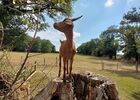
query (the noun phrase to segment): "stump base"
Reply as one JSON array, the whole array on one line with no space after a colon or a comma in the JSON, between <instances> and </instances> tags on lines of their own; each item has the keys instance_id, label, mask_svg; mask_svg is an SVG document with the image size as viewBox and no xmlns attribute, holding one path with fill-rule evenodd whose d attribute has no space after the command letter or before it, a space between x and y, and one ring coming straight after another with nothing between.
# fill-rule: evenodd
<instances>
[{"instance_id":1,"label":"stump base","mask_svg":"<svg viewBox=\"0 0 140 100\"><path fill-rule=\"evenodd\" d=\"M69 82L63 83L63 82L62 78L56 78L49 83L46 87L35 96L33 100L119 100L118 95L118 91L117 91L115 83L101 76L93 74L92 72L85 72L83 73L76 73L72 74L72 78L71 81L67 80Z\"/></svg>"}]
</instances>

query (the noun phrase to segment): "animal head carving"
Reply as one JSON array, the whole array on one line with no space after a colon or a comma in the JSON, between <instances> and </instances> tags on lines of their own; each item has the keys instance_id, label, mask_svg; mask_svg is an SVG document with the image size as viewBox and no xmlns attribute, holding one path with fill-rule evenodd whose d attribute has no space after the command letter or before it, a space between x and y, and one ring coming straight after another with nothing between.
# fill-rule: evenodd
<instances>
[{"instance_id":1,"label":"animal head carving","mask_svg":"<svg viewBox=\"0 0 140 100\"><path fill-rule=\"evenodd\" d=\"M69 18L65 18L62 22L54 23L54 28L64 33L66 33L70 30L68 29L72 29L74 25L73 26L73 22L81 18L82 16L79 17L71 19Z\"/></svg>"}]
</instances>

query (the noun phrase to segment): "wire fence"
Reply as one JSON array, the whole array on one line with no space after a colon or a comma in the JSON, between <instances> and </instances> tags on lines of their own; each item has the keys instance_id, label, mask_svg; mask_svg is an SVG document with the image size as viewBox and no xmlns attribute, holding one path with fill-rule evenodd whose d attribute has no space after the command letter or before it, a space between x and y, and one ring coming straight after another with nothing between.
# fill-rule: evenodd
<instances>
[{"instance_id":1,"label":"wire fence","mask_svg":"<svg viewBox=\"0 0 140 100\"><path fill-rule=\"evenodd\" d=\"M95 64L95 66L98 66L100 70L108 70L121 71L121 70L126 71L135 71L135 65L133 64L128 64L130 63L127 64L119 61L113 62L109 61L111 62L101 60L98 62L95 61L91 63Z\"/></svg>"}]
</instances>

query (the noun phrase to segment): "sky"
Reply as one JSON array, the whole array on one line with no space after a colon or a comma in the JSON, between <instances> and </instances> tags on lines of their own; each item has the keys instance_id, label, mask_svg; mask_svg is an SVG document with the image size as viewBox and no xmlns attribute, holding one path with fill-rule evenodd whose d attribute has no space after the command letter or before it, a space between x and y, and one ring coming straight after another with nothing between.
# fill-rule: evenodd
<instances>
[{"instance_id":1,"label":"sky","mask_svg":"<svg viewBox=\"0 0 140 100\"><path fill-rule=\"evenodd\" d=\"M140 7L140 0L76 0L78 1L73 4L73 12L72 17L78 17L82 15L84 16L80 19L74 22L74 40L76 43L76 45L77 47L83 43L92 40L90 39L98 38L100 34L110 26L113 25L119 25L120 22L124 14L128 12L127 11L131 10L131 8L136 7ZM46 22L48 22L50 26L47 31L42 31L37 33L37 37L38 36L42 39L46 39L50 40L55 46L57 51L58 49L59 51L60 44L59 40L65 40L65 38L64 34L54 29L53 26L54 20L53 20L47 16L46 17ZM29 35L33 35L34 34L30 32ZM61 21L64 19L60 20Z\"/></svg>"}]
</instances>

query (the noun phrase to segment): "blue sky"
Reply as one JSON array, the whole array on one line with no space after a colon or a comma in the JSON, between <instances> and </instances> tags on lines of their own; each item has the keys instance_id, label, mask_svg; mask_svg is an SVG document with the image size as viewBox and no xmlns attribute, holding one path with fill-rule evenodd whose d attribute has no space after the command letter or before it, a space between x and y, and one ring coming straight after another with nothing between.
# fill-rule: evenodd
<instances>
[{"instance_id":1,"label":"blue sky","mask_svg":"<svg viewBox=\"0 0 140 100\"><path fill-rule=\"evenodd\" d=\"M83 15L83 17L79 20L75 22L74 23L74 39L76 43L77 47L78 46L84 42L88 41L94 38L98 38L102 31L103 31L112 25L118 25L124 14L125 13L130 10L134 7L140 7L140 0L76 0L78 1L73 4L73 17L77 17L81 15ZM59 32L53 28L53 25L54 21L46 16L46 20L50 25L51 26L47 31L43 32L39 32L38 35L39 36L43 39L48 39L55 45L57 50L58 50L60 45L59 41L60 39L64 41L65 37L63 33ZM31 35L34 33L28 33Z\"/></svg>"}]
</instances>

